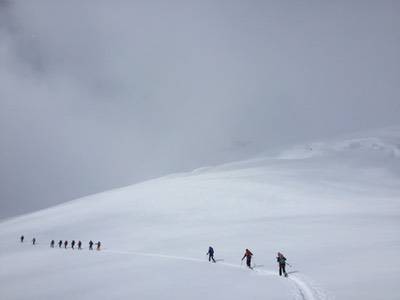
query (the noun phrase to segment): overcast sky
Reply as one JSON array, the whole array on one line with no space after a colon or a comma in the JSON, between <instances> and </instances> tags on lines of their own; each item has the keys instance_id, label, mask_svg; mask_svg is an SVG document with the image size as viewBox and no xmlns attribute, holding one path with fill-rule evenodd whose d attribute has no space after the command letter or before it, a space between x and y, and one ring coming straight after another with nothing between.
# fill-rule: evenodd
<instances>
[{"instance_id":1,"label":"overcast sky","mask_svg":"<svg viewBox=\"0 0 400 300\"><path fill-rule=\"evenodd\" d=\"M362 129L378 127L399 123L400 107L400 1L306 1L217 1L66 1L0 1L0 218L35 210L75 198L166 174L248 157L275 147Z\"/></svg>"}]
</instances>

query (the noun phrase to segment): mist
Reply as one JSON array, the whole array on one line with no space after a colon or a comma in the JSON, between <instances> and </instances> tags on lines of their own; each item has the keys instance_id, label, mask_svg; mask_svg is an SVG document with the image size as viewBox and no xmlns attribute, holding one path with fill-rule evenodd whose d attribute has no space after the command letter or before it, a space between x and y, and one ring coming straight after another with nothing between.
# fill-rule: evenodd
<instances>
[{"instance_id":1,"label":"mist","mask_svg":"<svg viewBox=\"0 0 400 300\"><path fill-rule=\"evenodd\" d=\"M0 1L0 219L50 206L86 195L168 174L250 157L277 147L353 131L396 124L400 111L400 3L395 1L50 1Z\"/></svg>"}]
</instances>

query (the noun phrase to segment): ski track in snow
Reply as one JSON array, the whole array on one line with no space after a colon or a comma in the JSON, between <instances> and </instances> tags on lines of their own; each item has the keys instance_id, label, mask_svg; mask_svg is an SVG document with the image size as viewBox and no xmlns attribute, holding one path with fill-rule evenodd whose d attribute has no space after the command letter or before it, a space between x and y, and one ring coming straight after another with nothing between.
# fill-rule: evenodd
<instances>
[{"instance_id":1,"label":"ski track in snow","mask_svg":"<svg viewBox=\"0 0 400 300\"><path fill-rule=\"evenodd\" d=\"M294 275L290 275L287 279L291 281L294 285L297 291L298 296L303 300L321 300L326 298L323 297L309 284L305 281ZM152 253L147 253L130 251L110 250L102 250L102 252L112 253L117 254L134 255L141 256L156 257L168 259L171 259L188 261L204 263L208 263L210 262L199 259L186 257L168 255ZM267 270L253 269L256 273L262 276L278 276L277 273L271 270ZM217 265L220 265L237 268L242 268L244 267L234 264L222 262L218 262Z\"/></svg>"}]
</instances>

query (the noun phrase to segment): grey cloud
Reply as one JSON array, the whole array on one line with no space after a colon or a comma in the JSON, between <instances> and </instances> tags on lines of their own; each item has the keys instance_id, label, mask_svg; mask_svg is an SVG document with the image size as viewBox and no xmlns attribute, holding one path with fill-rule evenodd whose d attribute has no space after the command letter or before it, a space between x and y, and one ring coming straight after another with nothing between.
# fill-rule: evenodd
<instances>
[{"instance_id":1,"label":"grey cloud","mask_svg":"<svg viewBox=\"0 0 400 300\"><path fill-rule=\"evenodd\" d=\"M2 1L0 7L0 199L0 218L59 203L77 197L173 172L244 158L282 145L359 129L389 125L398 122L399 106L400 51L399 20L400 4L394 1L142 1Z\"/></svg>"}]
</instances>

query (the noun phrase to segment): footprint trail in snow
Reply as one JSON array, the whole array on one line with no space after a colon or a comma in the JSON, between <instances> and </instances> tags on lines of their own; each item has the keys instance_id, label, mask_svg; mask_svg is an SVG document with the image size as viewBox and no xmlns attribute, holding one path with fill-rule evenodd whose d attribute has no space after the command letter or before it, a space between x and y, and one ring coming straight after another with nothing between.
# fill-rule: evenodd
<instances>
[{"instance_id":1,"label":"footprint trail in snow","mask_svg":"<svg viewBox=\"0 0 400 300\"><path fill-rule=\"evenodd\" d=\"M292 282L296 290L296 299L307 300L323 300L327 298L323 296L322 297L321 292L316 291L313 287L304 280L295 275L291 275L286 279ZM160 254L152 253L148 253L129 251L111 250L103 250L103 252L118 254L142 256L155 257L167 259L171 259L205 263L206 261L199 259L187 257L176 256ZM257 274L263 276L278 276L273 270L253 269ZM222 262L218 262L218 265L221 265L236 268L243 268L242 266L229 263Z\"/></svg>"}]
</instances>

